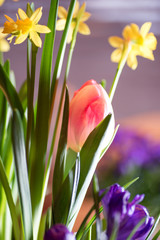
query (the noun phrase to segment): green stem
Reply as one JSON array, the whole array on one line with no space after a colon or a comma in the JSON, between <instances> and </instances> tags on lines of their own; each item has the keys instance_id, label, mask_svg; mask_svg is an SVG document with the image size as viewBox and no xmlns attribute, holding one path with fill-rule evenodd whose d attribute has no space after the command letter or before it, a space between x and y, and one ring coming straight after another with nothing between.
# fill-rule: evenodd
<instances>
[{"instance_id":1,"label":"green stem","mask_svg":"<svg viewBox=\"0 0 160 240\"><path fill-rule=\"evenodd\" d=\"M0 50L0 64L3 64L4 60L3 62L3 54Z\"/></svg>"},{"instance_id":2,"label":"green stem","mask_svg":"<svg viewBox=\"0 0 160 240\"><path fill-rule=\"evenodd\" d=\"M121 59L118 65L114 79L110 90L109 95L111 102L112 102L114 96L118 83L120 76L122 72L124 66L127 60L128 56L129 53L131 49L131 45L126 45L128 46L124 46L124 48Z\"/></svg>"},{"instance_id":3,"label":"green stem","mask_svg":"<svg viewBox=\"0 0 160 240\"><path fill-rule=\"evenodd\" d=\"M28 115L27 128L26 145L26 153L28 157L29 146L29 142L32 129L33 125L33 107L34 89L35 81L36 63L36 57L38 48L32 42L32 48L31 65L31 76L29 76L29 66L27 69L27 75L28 93Z\"/></svg>"}]
</instances>

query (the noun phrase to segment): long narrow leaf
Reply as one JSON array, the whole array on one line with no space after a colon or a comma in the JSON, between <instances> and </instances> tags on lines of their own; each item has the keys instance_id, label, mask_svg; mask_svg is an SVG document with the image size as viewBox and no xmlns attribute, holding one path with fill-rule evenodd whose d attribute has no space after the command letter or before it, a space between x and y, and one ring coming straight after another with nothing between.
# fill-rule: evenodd
<instances>
[{"instance_id":1,"label":"long narrow leaf","mask_svg":"<svg viewBox=\"0 0 160 240\"><path fill-rule=\"evenodd\" d=\"M18 217L16 213L16 207L14 203L10 187L9 186L8 180L6 175L2 160L1 159L0 157L0 181L2 185L6 195L7 200L11 215L13 225L14 235L16 240L19 240L20 238L20 233L19 228Z\"/></svg>"},{"instance_id":2,"label":"long narrow leaf","mask_svg":"<svg viewBox=\"0 0 160 240\"><path fill-rule=\"evenodd\" d=\"M16 175L18 185L19 195L21 206L22 211L23 223L26 240L28 240L33 239L32 218L32 211L30 195L29 183L28 178L28 174L26 158L25 145L23 130L22 121L19 113L17 109L13 112L12 125L12 138L13 144L14 156Z\"/></svg>"},{"instance_id":3,"label":"long narrow leaf","mask_svg":"<svg viewBox=\"0 0 160 240\"><path fill-rule=\"evenodd\" d=\"M23 108L21 104L17 93L15 89L9 79L7 75L2 66L1 64L0 67L0 87L2 90L4 94L8 100L8 101L10 104L13 110L14 109L18 109L22 117L23 115Z\"/></svg>"}]
</instances>

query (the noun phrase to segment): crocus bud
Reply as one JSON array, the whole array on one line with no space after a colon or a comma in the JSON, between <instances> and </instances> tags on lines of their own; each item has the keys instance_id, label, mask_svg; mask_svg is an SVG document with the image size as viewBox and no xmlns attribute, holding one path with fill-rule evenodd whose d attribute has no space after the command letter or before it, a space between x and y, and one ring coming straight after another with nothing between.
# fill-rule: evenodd
<instances>
[{"instance_id":1,"label":"crocus bud","mask_svg":"<svg viewBox=\"0 0 160 240\"><path fill-rule=\"evenodd\" d=\"M61 224L57 224L55 225L47 231L46 232L44 238L44 240L75 240L75 238L74 234L69 231L65 225Z\"/></svg>"},{"instance_id":2,"label":"crocus bud","mask_svg":"<svg viewBox=\"0 0 160 240\"><path fill-rule=\"evenodd\" d=\"M94 80L89 80L77 91L75 92L73 97L70 103L69 114L68 137L68 147L77 152L79 152L87 138L94 128L110 113L112 114L108 129L107 138L105 142L105 147L109 143L113 135L115 124L112 106L111 107L111 102L106 92L103 87Z\"/></svg>"}]
</instances>

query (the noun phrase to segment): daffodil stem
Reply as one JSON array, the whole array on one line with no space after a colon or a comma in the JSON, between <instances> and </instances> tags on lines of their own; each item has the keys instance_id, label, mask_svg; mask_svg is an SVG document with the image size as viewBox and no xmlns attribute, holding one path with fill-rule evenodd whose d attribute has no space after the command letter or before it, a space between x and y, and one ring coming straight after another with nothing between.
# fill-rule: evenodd
<instances>
[{"instance_id":1,"label":"daffodil stem","mask_svg":"<svg viewBox=\"0 0 160 240\"><path fill-rule=\"evenodd\" d=\"M28 72L27 76L28 75L27 81L28 91L28 115L27 128L26 145L26 152L28 157L29 144L31 133L33 125L33 108L34 90L35 81L36 63L36 57L38 48L32 42L32 48L31 65L31 73L30 77Z\"/></svg>"},{"instance_id":2,"label":"daffodil stem","mask_svg":"<svg viewBox=\"0 0 160 240\"><path fill-rule=\"evenodd\" d=\"M0 64L3 64L3 54L0 50Z\"/></svg>"},{"instance_id":3,"label":"daffodil stem","mask_svg":"<svg viewBox=\"0 0 160 240\"><path fill-rule=\"evenodd\" d=\"M110 90L109 95L111 102L112 102L114 96L118 83L119 79L125 64L127 60L130 49L130 45L126 46L128 47L124 47L123 53L120 61L118 64L118 65L114 79Z\"/></svg>"}]
</instances>

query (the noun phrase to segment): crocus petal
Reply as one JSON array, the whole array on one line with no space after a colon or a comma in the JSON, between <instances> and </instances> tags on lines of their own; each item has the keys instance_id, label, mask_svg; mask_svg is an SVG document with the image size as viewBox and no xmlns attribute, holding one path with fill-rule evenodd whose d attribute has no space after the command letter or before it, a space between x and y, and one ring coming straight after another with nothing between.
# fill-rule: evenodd
<instances>
[{"instance_id":1,"label":"crocus petal","mask_svg":"<svg viewBox=\"0 0 160 240\"><path fill-rule=\"evenodd\" d=\"M53 227L46 231L44 238L44 240L75 240L75 238L74 234L67 229L67 227L61 224L57 224L53 226Z\"/></svg>"},{"instance_id":2,"label":"crocus petal","mask_svg":"<svg viewBox=\"0 0 160 240\"><path fill-rule=\"evenodd\" d=\"M60 31L64 30L64 28L66 23L66 19L60 19L58 20L57 21L56 26L56 30Z\"/></svg>"},{"instance_id":3,"label":"crocus petal","mask_svg":"<svg viewBox=\"0 0 160 240\"><path fill-rule=\"evenodd\" d=\"M41 18L42 14L42 7L39 8L35 10L30 18L30 20L34 22L36 25L38 23Z\"/></svg>"},{"instance_id":4,"label":"crocus petal","mask_svg":"<svg viewBox=\"0 0 160 240\"><path fill-rule=\"evenodd\" d=\"M111 37L110 36L108 40L109 42L112 47L119 48L123 47L124 43L124 40L122 38L115 36Z\"/></svg>"},{"instance_id":5,"label":"crocus petal","mask_svg":"<svg viewBox=\"0 0 160 240\"><path fill-rule=\"evenodd\" d=\"M46 26L44 25L40 25L38 24L34 26L33 29L35 31L39 33L48 33L52 31Z\"/></svg>"},{"instance_id":6,"label":"crocus petal","mask_svg":"<svg viewBox=\"0 0 160 240\"><path fill-rule=\"evenodd\" d=\"M19 15L21 20L26 20L24 19L28 18L27 14L20 8L18 9L18 13Z\"/></svg>"},{"instance_id":7,"label":"crocus petal","mask_svg":"<svg viewBox=\"0 0 160 240\"><path fill-rule=\"evenodd\" d=\"M17 37L16 37L14 45L15 44L19 44L25 41L28 36L28 33L24 34L22 34Z\"/></svg>"},{"instance_id":8,"label":"crocus petal","mask_svg":"<svg viewBox=\"0 0 160 240\"><path fill-rule=\"evenodd\" d=\"M10 46L8 42L4 39L0 39L0 52L8 52L10 50Z\"/></svg>"},{"instance_id":9,"label":"crocus petal","mask_svg":"<svg viewBox=\"0 0 160 240\"><path fill-rule=\"evenodd\" d=\"M82 22L80 22L78 30L78 32L84 35L89 35L90 34L90 30L87 24L86 24Z\"/></svg>"},{"instance_id":10,"label":"crocus petal","mask_svg":"<svg viewBox=\"0 0 160 240\"><path fill-rule=\"evenodd\" d=\"M36 46L41 48L42 44L42 40L41 39L37 33L38 32L32 31L31 31L29 35L30 38Z\"/></svg>"},{"instance_id":11,"label":"crocus petal","mask_svg":"<svg viewBox=\"0 0 160 240\"><path fill-rule=\"evenodd\" d=\"M83 21L87 21L90 17L92 15L88 12L84 12L84 13L80 21L85 22Z\"/></svg>"},{"instance_id":12,"label":"crocus petal","mask_svg":"<svg viewBox=\"0 0 160 240\"><path fill-rule=\"evenodd\" d=\"M143 37L144 38L145 38L151 27L152 23L151 22L147 22L143 24L140 30L140 32Z\"/></svg>"},{"instance_id":13,"label":"crocus petal","mask_svg":"<svg viewBox=\"0 0 160 240\"><path fill-rule=\"evenodd\" d=\"M64 7L60 6L58 8L58 17L64 19L62 18L66 19L68 14L66 9Z\"/></svg>"},{"instance_id":14,"label":"crocus petal","mask_svg":"<svg viewBox=\"0 0 160 240\"><path fill-rule=\"evenodd\" d=\"M118 48L119 49L114 50L111 55L111 61L115 62L119 62L122 56L122 49Z\"/></svg>"}]
</instances>

